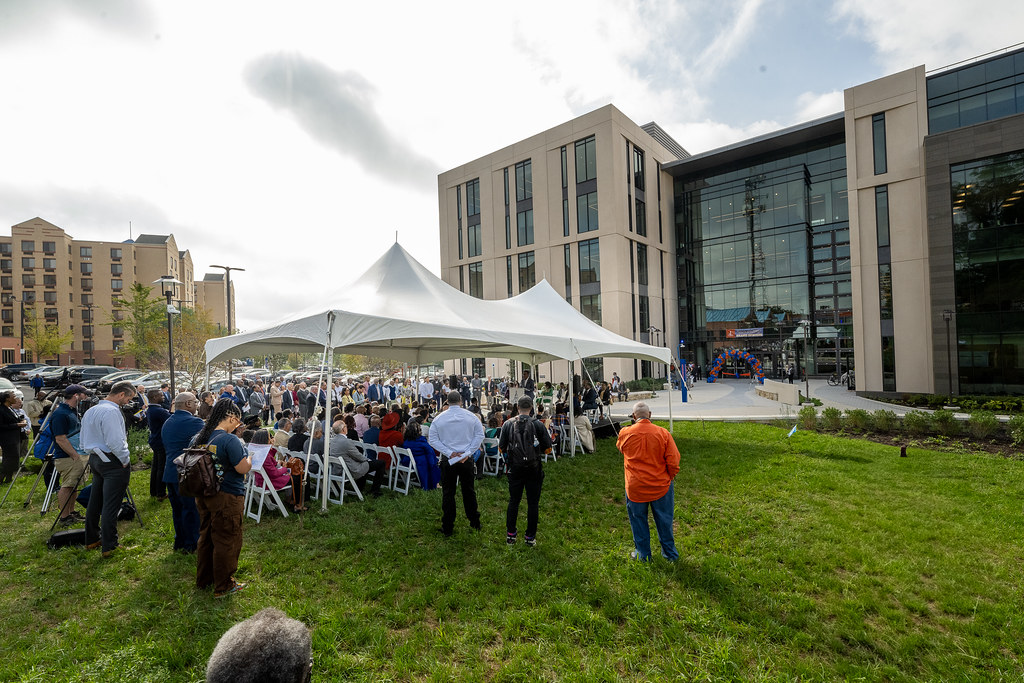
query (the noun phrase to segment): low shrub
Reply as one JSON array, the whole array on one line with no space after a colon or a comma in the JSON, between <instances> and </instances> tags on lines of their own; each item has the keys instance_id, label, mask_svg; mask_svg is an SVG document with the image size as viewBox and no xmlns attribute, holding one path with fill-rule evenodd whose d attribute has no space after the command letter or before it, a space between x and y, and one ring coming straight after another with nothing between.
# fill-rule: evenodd
<instances>
[{"instance_id":1,"label":"low shrub","mask_svg":"<svg viewBox=\"0 0 1024 683\"><path fill-rule=\"evenodd\" d=\"M887 434L895 432L899 424L897 415L893 411L881 409L873 412L873 419L875 430L880 433Z\"/></svg>"},{"instance_id":2,"label":"low shrub","mask_svg":"<svg viewBox=\"0 0 1024 683\"><path fill-rule=\"evenodd\" d=\"M666 382L666 380L658 378L641 378L628 381L627 386L630 391L653 391L660 390Z\"/></svg>"},{"instance_id":3,"label":"low shrub","mask_svg":"<svg viewBox=\"0 0 1024 683\"><path fill-rule=\"evenodd\" d=\"M846 411L846 424L849 429L864 432L870 431L873 426L872 416L867 410L861 409L851 409Z\"/></svg>"},{"instance_id":4,"label":"low shrub","mask_svg":"<svg viewBox=\"0 0 1024 683\"><path fill-rule=\"evenodd\" d=\"M976 439L989 439L999 432L1000 423L994 414L988 411L978 411L971 413L967 423L968 430L972 437Z\"/></svg>"},{"instance_id":5,"label":"low shrub","mask_svg":"<svg viewBox=\"0 0 1024 683\"><path fill-rule=\"evenodd\" d=\"M842 412L838 408L832 407L828 407L823 410L821 416L821 423L824 429L831 431L837 431L841 429L842 425Z\"/></svg>"},{"instance_id":6,"label":"low shrub","mask_svg":"<svg viewBox=\"0 0 1024 683\"><path fill-rule=\"evenodd\" d=\"M815 407L809 405L801 408L798 414L798 423L801 429L808 430L815 430L817 426L817 416Z\"/></svg>"},{"instance_id":7,"label":"low shrub","mask_svg":"<svg viewBox=\"0 0 1024 683\"><path fill-rule=\"evenodd\" d=\"M960 424L951 410L938 409L932 415L932 422L935 429L940 435L951 437L959 435L960 431Z\"/></svg>"},{"instance_id":8,"label":"low shrub","mask_svg":"<svg viewBox=\"0 0 1024 683\"><path fill-rule=\"evenodd\" d=\"M927 413L920 411L910 411L903 416L903 429L909 434L916 436L924 436L930 433L931 427L931 416Z\"/></svg>"},{"instance_id":9,"label":"low shrub","mask_svg":"<svg viewBox=\"0 0 1024 683\"><path fill-rule=\"evenodd\" d=\"M1008 433L1014 446L1020 446L1024 445L1024 415L1014 415L1009 421L1007 425Z\"/></svg>"}]
</instances>

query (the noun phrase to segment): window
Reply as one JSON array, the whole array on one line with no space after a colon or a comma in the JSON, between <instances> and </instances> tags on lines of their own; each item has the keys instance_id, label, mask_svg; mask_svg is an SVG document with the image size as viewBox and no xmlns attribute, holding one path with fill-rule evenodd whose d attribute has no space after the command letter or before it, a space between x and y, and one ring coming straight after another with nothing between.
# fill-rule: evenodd
<instances>
[{"instance_id":1,"label":"window","mask_svg":"<svg viewBox=\"0 0 1024 683\"><path fill-rule=\"evenodd\" d=\"M457 218L461 228L462 210L462 190L461 186L456 186L456 190Z\"/></svg>"},{"instance_id":2,"label":"window","mask_svg":"<svg viewBox=\"0 0 1024 683\"><path fill-rule=\"evenodd\" d=\"M575 143L576 182L581 183L590 180L596 179L596 143L594 135Z\"/></svg>"},{"instance_id":3,"label":"window","mask_svg":"<svg viewBox=\"0 0 1024 683\"><path fill-rule=\"evenodd\" d=\"M93 270L92 269L92 263L84 262L80 264L80 269L81 273L87 275L92 274Z\"/></svg>"},{"instance_id":4,"label":"window","mask_svg":"<svg viewBox=\"0 0 1024 683\"><path fill-rule=\"evenodd\" d=\"M23 293L23 299L26 304L35 304L37 300L36 297L36 293L33 291L27 291ZM54 300L55 303L55 297Z\"/></svg>"},{"instance_id":5,"label":"window","mask_svg":"<svg viewBox=\"0 0 1024 683\"><path fill-rule=\"evenodd\" d=\"M93 317L91 309L87 308L82 312L82 318L83 322L92 322Z\"/></svg>"},{"instance_id":6,"label":"window","mask_svg":"<svg viewBox=\"0 0 1024 683\"><path fill-rule=\"evenodd\" d=\"M56 319L58 315L57 309L53 308L44 308L44 317L48 319Z\"/></svg>"},{"instance_id":7,"label":"window","mask_svg":"<svg viewBox=\"0 0 1024 683\"><path fill-rule=\"evenodd\" d=\"M890 243L889 209L887 187L885 185L875 187L876 228L877 242L877 247L888 247Z\"/></svg>"},{"instance_id":8,"label":"window","mask_svg":"<svg viewBox=\"0 0 1024 683\"><path fill-rule=\"evenodd\" d=\"M56 287L56 275L44 275L43 280L44 286L49 288Z\"/></svg>"},{"instance_id":9,"label":"window","mask_svg":"<svg viewBox=\"0 0 1024 683\"><path fill-rule=\"evenodd\" d=\"M113 350L118 351L123 350L124 341L120 339L113 339Z\"/></svg>"},{"instance_id":10,"label":"window","mask_svg":"<svg viewBox=\"0 0 1024 683\"><path fill-rule=\"evenodd\" d=\"M591 239L579 243L578 247L579 255L579 279L581 285L600 282L600 266L599 247L597 239Z\"/></svg>"},{"instance_id":11,"label":"window","mask_svg":"<svg viewBox=\"0 0 1024 683\"><path fill-rule=\"evenodd\" d=\"M601 294L587 295L580 297L580 311L588 318L599 325L602 324L601 309Z\"/></svg>"},{"instance_id":12,"label":"window","mask_svg":"<svg viewBox=\"0 0 1024 683\"><path fill-rule=\"evenodd\" d=\"M21 249L23 253L31 253L35 251L34 241L23 240L21 243Z\"/></svg>"},{"instance_id":13,"label":"window","mask_svg":"<svg viewBox=\"0 0 1024 683\"><path fill-rule=\"evenodd\" d=\"M878 266L879 278L880 316L881 320L889 320L893 319L893 299L891 269L891 264L881 264Z\"/></svg>"},{"instance_id":14,"label":"window","mask_svg":"<svg viewBox=\"0 0 1024 683\"><path fill-rule=\"evenodd\" d=\"M44 292L44 302L51 304L56 303L57 299L57 292L53 291Z\"/></svg>"},{"instance_id":15,"label":"window","mask_svg":"<svg viewBox=\"0 0 1024 683\"><path fill-rule=\"evenodd\" d=\"M123 320L124 316L123 312L119 310L116 310L112 312L112 314L113 320L118 321L119 321Z\"/></svg>"},{"instance_id":16,"label":"window","mask_svg":"<svg viewBox=\"0 0 1024 683\"><path fill-rule=\"evenodd\" d=\"M563 236L568 237L570 233L569 206L569 202L568 198L563 198L562 203L562 214L563 232Z\"/></svg>"},{"instance_id":17,"label":"window","mask_svg":"<svg viewBox=\"0 0 1024 683\"><path fill-rule=\"evenodd\" d=\"M42 245L44 253L49 254L55 254L55 242L49 241L43 241Z\"/></svg>"},{"instance_id":18,"label":"window","mask_svg":"<svg viewBox=\"0 0 1024 683\"><path fill-rule=\"evenodd\" d=\"M112 294L111 299L111 305L114 307L121 307L122 303L120 296L116 294ZM115 316L115 319L121 319Z\"/></svg>"},{"instance_id":19,"label":"window","mask_svg":"<svg viewBox=\"0 0 1024 683\"><path fill-rule=\"evenodd\" d=\"M567 149L565 145L560 148L561 178L561 186L566 189L568 185L567 158Z\"/></svg>"},{"instance_id":20,"label":"window","mask_svg":"<svg viewBox=\"0 0 1024 683\"><path fill-rule=\"evenodd\" d=\"M516 192L516 197L517 201L523 201L532 197L532 166L531 159L515 164Z\"/></svg>"},{"instance_id":21,"label":"window","mask_svg":"<svg viewBox=\"0 0 1024 683\"><path fill-rule=\"evenodd\" d=\"M533 209L528 210L517 213L517 224L518 246L526 246L534 243Z\"/></svg>"},{"instance_id":22,"label":"window","mask_svg":"<svg viewBox=\"0 0 1024 683\"><path fill-rule=\"evenodd\" d=\"M571 285L572 281L571 268L571 245L567 244L563 245L564 267L564 281L565 283L567 300L571 299Z\"/></svg>"},{"instance_id":23,"label":"window","mask_svg":"<svg viewBox=\"0 0 1024 683\"><path fill-rule=\"evenodd\" d=\"M647 245L638 242L636 246L637 250L637 283L640 285L648 285L648 252ZM643 326L641 329L645 329Z\"/></svg>"},{"instance_id":24,"label":"window","mask_svg":"<svg viewBox=\"0 0 1024 683\"><path fill-rule=\"evenodd\" d=\"M887 173L886 143L885 120L885 112L873 115L872 120L872 131L874 166L874 173L877 175Z\"/></svg>"},{"instance_id":25,"label":"window","mask_svg":"<svg viewBox=\"0 0 1024 683\"><path fill-rule=\"evenodd\" d=\"M463 230L461 225L459 225L457 231L458 253L458 257L460 260L464 257L463 246Z\"/></svg>"},{"instance_id":26,"label":"window","mask_svg":"<svg viewBox=\"0 0 1024 683\"><path fill-rule=\"evenodd\" d=\"M110 256L112 260L120 260L122 257L122 248L110 248Z\"/></svg>"},{"instance_id":27,"label":"window","mask_svg":"<svg viewBox=\"0 0 1024 683\"><path fill-rule=\"evenodd\" d=\"M577 219L578 233L584 233L598 229L598 204L597 191L577 196Z\"/></svg>"},{"instance_id":28,"label":"window","mask_svg":"<svg viewBox=\"0 0 1024 683\"><path fill-rule=\"evenodd\" d=\"M535 282L535 255L533 251L518 254L519 276L519 287L521 293L534 286Z\"/></svg>"},{"instance_id":29,"label":"window","mask_svg":"<svg viewBox=\"0 0 1024 683\"><path fill-rule=\"evenodd\" d=\"M882 363L882 385L883 391L896 391L895 368L895 361L894 336L883 336L881 339Z\"/></svg>"},{"instance_id":30,"label":"window","mask_svg":"<svg viewBox=\"0 0 1024 683\"><path fill-rule=\"evenodd\" d=\"M116 327L112 327L112 335L115 337L122 337L124 333L124 331L122 327L118 327L114 326Z\"/></svg>"},{"instance_id":31,"label":"window","mask_svg":"<svg viewBox=\"0 0 1024 683\"><path fill-rule=\"evenodd\" d=\"M93 280L90 278L81 278L81 288L87 291L91 291L93 287Z\"/></svg>"},{"instance_id":32,"label":"window","mask_svg":"<svg viewBox=\"0 0 1024 683\"><path fill-rule=\"evenodd\" d=\"M14 326L4 326L1 331L2 336L9 337L14 337ZM13 350L11 350L11 358L9 359L5 356L10 349L4 349L3 351L5 355L3 362L6 363L10 363L14 362L13 357Z\"/></svg>"},{"instance_id":33,"label":"window","mask_svg":"<svg viewBox=\"0 0 1024 683\"><path fill-rule=\"evenodd\" d=\"M506 256L507 290L507 296L512 298L513 294L513 273L512 256Z\"/></svg>"},{"instance_id":34,"label":"window","mask_svg":"<svg viewBox=\"0 0 1024 683\"><path fill-rule=\"evenodd\" d=\"M458 269L459 277L459 291L465 292L465 277L464 266L459 265Z\"/></svg>"},{"instance_id":35,"label":"window","mask_svg":"<svg viewBox=\"0 0 1024 683\"><path fill-rule=\"evenodd\" d=\"M81 294L81 301L82 305L89 305L93 304L93 294Z\"/></svg>"},{"instance_id":36,"label":"window","mask_svg":"<svg viewBox=\"0 0 1024 683\"><path fill-rule=\"evenodd\" d=\"M482 262L469 263L469 294L474 297L479 298L483 298L483 281Z\"/></svg>"},{"instance_id":37,"label":"window","mask_svg":"<svg viewBox=\"0 0 1024 683\"><path fill-rule=\"evenodd\" d=\"M22 268L27 269L31 269L35 267L35 258L31 257L22 257Z\"/></svg>"},{"instance_id":38,"label":"window","mask_svg":"<svg viewBox=\"0 0 1024 683\"><path fill-rule=\"evenodd\" d=\"M57 262L55 258L43 258L43 265L44 269L48 271L52 271L56 269L56 264Z\"/></svg>"},{"instance_id":39,"label":"window","mask_svg":"<svg viewBox=\"0 0 1024 683\"><path fill-rule=\"evenodd\" d=\"M27 273L22 275L22 282L23 286L30 287L35 286L36 282L35 274Z\"/></svg>"},{"instance_id":40,"label":"window","mask_svg":"<svg viewBox=\"0 0 1024 683\"><path fill-rule=\"evenodd\" d=\"M644 152L634 146L633 149L633 173L634 185L638 191L645 191Z\"/></svg>"},{"instance_id":41,"label":"window","mask_svg":"<svg viewBox=\"0 0 1024 683\"><path fill-rule=\"evenodd\" d=\"M510 217L507 213L505 216L505 241L506 249L511 249L511 227L510 225L511 221Z\"/></svg>"},{"instance_id":42,"label":"window","mask_svg":"<svg viewBox=\"0 0 1024 683\"><path fill-rule=\"evenodd\" d=\"M2 317L3 322L8 323L13 322L13 311L9 309L4 309L0 314Z\"/></svg>"},{"instance_id":43,"label":"window","mask_svg":"<svg viewBox=\"0 0 1024 683\"><path fill-rule=\"evenodd\" d=\"M0 259L0 270L6 272L10 272L12 269L12 259Z\"/></svg>"},{"instance_id":44,"label":"window","mask_svg":"<svg viewBox=\"0 0 1024 683\"><path fill-rule=\"evenodd\" d=\"M4 289L13 289L13 276L2 276L0 279L0 286Z\"/></svg>"},{"instance_id":45,"label":"window","mask_svg":"<svg viewBox=\"0 0 1024 683\"><path fill-rule=\"evenodd\" d=\"M481 241L482 243L481 229L481 225L479 224L468 226L468 256L473 257L480 256L482 252Z\"/></svg>"},{"instance_id":46,"label":"window","mask_svg":"<svg viewBox=\"0 0 1024 683\"><path fill-rule=\"evenodd\" d=\"M0 243L0 254L9 255L12 253L12 247L11 243L5 243Z\"/></svg>"},{"instance_id":47,"label":"window","mask_svg":"<svg viewBox=\"0 0 1024 683\"><path fill-rule=\"evenodd\" d=\"M642 331L647 331L651 328L650 321L650 314L649 310L650 306L649 301L649 296L641 295L638 297L639 301L639 329Z\"/></svg>"},{"instance_id":48,"label":"window","mask_svg":"<svg viewBox=\"0 0 1024 683\"><path fill-rule=\"evenodd\" d=\"M639 199L635 199L635 217L636 233L641 236L647 236L647 227L645 202Z\"/></svg>"},{"instance_id":49,"label":"window","mask_svg":"<svg viewBox=\"0 0 1024 683\"><path fill-rule=\"evenodd\" d=\"M504 202L507 208L510 204L509 179L508 167L503 168L503 180Z\"/></svg>"},{"instance_id":50,"label":"window","mask_svg":"<svg viewBox=\"0 0 1024 683\"><path fill-rule=\"evenodd\" d=\"M80 249L80 258L91 258L92 254L92 248L83 246Z\"/></svg>"},{"instance_id":51,"label":"window","mask_svg":"<svg viewBox=\"0 0 1024 683\"><path fill-rule=\"evenodd\" d=\"M112 276L113 275L121 275L123 272L123 268L122 264L115 263L110 266Z\"/></svg>"},{"instance_id":52,"label":"window","mask_svg":"<svg viewBox=\"0 0 1024 683\"><path fill-rule=\"evenodd\" d=\"M85 337L89 337L93 335L92 325L82 325L82 335Z\"/></svg>"},{"instance_id":53,"label":"window","mask_svg":"<svg viewBox=\"0 0 1024 683\"><path fill-rule=\"evenodd\" d=\"M467 216L473 216L480 213L480 186L479 179L475 179L466 183L467 205Z\"/></svg>"},{"instance_id":54,"label":"window","mask_svg":"<svg viewBox=\"0 0 1024 683\"><path fill-rule=\"evenodd\" d=\"M123 288L123 280L119 279L111 279L111 289L114 291L121 291Z\"/></svg>"}]
</instances>

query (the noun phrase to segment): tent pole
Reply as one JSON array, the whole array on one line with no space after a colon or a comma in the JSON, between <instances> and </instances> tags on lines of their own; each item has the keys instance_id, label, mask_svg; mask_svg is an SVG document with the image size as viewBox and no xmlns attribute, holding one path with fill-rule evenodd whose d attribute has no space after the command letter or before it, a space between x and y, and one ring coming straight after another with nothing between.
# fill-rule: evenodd
<instances>
[{"instance_id":1,"label":"tent pole","mask_svg":"<svg viewBox=\"0 0 1024 683\"><path fill-rule=\"evenodd\" d=\"M322 508L322 512L326 512L327 506L329 483L329 476L330 466L329 462L331 426L331 406L334 393L333 386L329 386L326 392L327 398L325 408L324 427L324 455L323 459L324 467L321 476L324 483L323 494L321 502ZM328 360L327 364L328 368L332 368L333 364L333 346L328 349Z\"/></svg>"},{"instance_id":2,"label":"tent pole","mask_svg":"<svg viewBox=\"0 0 1024 683\"><path fill-rule=\"evenodd\" d=\"M569 374L568 383L570 424L570 433L571 437L570 442L570 455L574 455L575 451L576 433L574 407L575 397L573 377L574 363L573 359L568 359L568 370Z\"/></svg>"},{"instance_id":3,"label":"tent pole","mask_svg":"<svg viewBox=\"0 0 1024 683\"><path fill-rule=\"evenodd\" d=\"M669 381L670 388L667 392L670 428L669 430L674 439L674 425L672 409L672 397L673 393L671 389L671 378L670 376Z\"/></svg>"}]
</instances>

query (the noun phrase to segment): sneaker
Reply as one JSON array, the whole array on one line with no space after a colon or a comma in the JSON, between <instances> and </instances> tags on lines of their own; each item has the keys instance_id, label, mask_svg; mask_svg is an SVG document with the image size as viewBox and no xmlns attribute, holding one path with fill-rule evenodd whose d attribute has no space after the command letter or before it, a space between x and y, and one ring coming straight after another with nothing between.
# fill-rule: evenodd
<instances>
[{"instance_id":1,"label":"sneaker","mask_svg":"<svg viewBox=\"0 0 1024 683\"><path fill-rule=\"evenodd\" d=\"M651 558L644 558L640 557L637 551L633 550L630 554L630 558L634 560L638 560L642 562L648 562Z\"/></svg>"},{"instance_id":2,"label":"sneaker","mask_svg":"<svg viewBox=\"0 0 1024 683\"><path fill-rule=\"evenodd\" d=\"M59 518L58 524L61 528L65 528L74 525L78 521L71 515Z\"/></svg>"},{"instance_id":3,"label":"sneaker","mask_svg":"<svg viewBox=\"0 0 1024 683\"><path fill-rule=\"evenodd\" d=\"M81 514L76 510L70 513L69 517L72 517L75 521L80 522L85 522L85 516Z\"/></svg>"},{"instance_id":4,"label":"sneaker","mask_svg":"<svg viewBox=\"0 0 1024 683\"><path fill-rule=\"evenodd\" d=\"M506 539L506 543L511 546L515 544L517 540L517 533L508 533Z\"/></svg>"},{"instance_id":5,"label":"sneaker","mask_svg":"<svg viewBox=\"0 0 1024 683\"><path fill-rule=\"evenodd\" d=\"M236 593L241 591L245 588L247 584L243 582L239 582L235 581L230 588L225 591L217 592L213 593L215 598L221 598L231 594Z\"/></svg>"},{"instance_id":6,"label":"sneaker","mask_svg":"<svg viewBox=\"0 0 1024 683\"><path fill-rule=\"evenodd\" d=\"M525 538L525 542L526 546L531 547L535 547L536 545L536 541L535 537L527 536Z\"/></svg>"}]
</instances>

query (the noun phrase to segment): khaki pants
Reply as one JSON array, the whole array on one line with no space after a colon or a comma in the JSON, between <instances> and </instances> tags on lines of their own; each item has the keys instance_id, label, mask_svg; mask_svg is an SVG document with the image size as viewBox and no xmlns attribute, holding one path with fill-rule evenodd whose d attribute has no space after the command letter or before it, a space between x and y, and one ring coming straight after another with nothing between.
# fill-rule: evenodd
<instances>
[{"instance_id":1,"label":"khaki pants","mask_svg":"<svg viewBox=\"0 0 1024 683\"><path fill-rule=\"evenodd\" d=\"M226 591L231 588L243 542L242 526L244 497L220 491L216 496L194 498L200 513L200 527L197 551L197 587L202 589L213 585L216 592Z\"/></svg>"}]
</instances>

